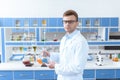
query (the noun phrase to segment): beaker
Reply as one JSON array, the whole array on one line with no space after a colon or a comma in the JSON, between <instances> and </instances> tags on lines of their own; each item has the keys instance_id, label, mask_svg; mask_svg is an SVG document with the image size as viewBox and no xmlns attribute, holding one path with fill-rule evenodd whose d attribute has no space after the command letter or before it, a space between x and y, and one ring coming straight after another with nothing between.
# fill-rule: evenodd
<instances>
[{"instance_id":1,"label":"beaker","mask_svg":"<svg viewBox=\"0 0 120 80\"><path fill-rule=\"evenodd\" d=\"M58 41L56 32L54 35L53 41Z\"/></svg>"}]
</instances>

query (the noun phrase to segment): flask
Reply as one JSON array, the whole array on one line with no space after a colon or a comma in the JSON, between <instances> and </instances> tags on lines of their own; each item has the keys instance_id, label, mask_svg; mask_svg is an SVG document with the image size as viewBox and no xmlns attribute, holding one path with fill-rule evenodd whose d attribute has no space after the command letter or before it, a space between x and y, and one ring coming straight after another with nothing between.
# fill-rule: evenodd
<instances>
[{"instance_id":1,"label":"flask","mask_svg":"<svg viewBox=\"0 0 120 80\"><path fill-rule=\"evenodd\" d=\"M112 59L114 62L118 62L119 60L117 54L114 55L116 56Z\"/></svg>"}]
</instances>

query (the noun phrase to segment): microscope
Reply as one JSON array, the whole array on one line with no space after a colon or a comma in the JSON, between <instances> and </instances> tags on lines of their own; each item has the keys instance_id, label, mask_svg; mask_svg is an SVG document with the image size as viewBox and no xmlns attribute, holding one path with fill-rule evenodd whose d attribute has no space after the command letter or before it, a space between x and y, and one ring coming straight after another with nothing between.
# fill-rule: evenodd
<instances>
[{"instance_id":1,"label":"microscope","mask_svg":"<svg viewBox=\"0 0 120 80\"><path fill-rule=\"evenodd\" d=\"M103 57L101 55L101 51L99 51L96 56L96 60L97 60L95 64L99 66L103 66Z\"/></svg>"}]
</instances>

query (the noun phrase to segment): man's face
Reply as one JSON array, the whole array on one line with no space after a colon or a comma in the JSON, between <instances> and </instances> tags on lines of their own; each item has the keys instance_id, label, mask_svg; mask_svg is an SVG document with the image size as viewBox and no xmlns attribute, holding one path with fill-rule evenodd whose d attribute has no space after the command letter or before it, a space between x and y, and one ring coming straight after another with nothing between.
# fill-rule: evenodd
<instances>
[{"instance_id":1,"label":"man's face","mask_svg":"<svg viewBox=\"0 0 120 80\"><path fill-rule=\"evenodd\" d=\"M76 21L76 17L73 15L69 15L71 16L64 16L63 18L63 22L64 28L67 33L71 33L75 30L78 25L78 21Z\"/></svg>"}]
</instances>

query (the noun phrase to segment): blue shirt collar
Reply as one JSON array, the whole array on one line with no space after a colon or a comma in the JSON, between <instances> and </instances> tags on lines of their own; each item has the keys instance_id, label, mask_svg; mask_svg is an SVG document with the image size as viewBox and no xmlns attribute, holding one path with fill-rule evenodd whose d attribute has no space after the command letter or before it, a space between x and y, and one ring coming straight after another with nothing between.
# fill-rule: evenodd
<instances>
[{"instance_id":1,"label":"blue shirt collar","mask_svg":"<svg viewBox=\"0 0 120 80\"><path fill-rule=\"evenodd\" d=\"M72 38L76 33L77 35L78 30L77 29L72 32L73 33L68 34L68 33L65 35L67 39L68 39Z\"/></svg>"}]
</instances>

